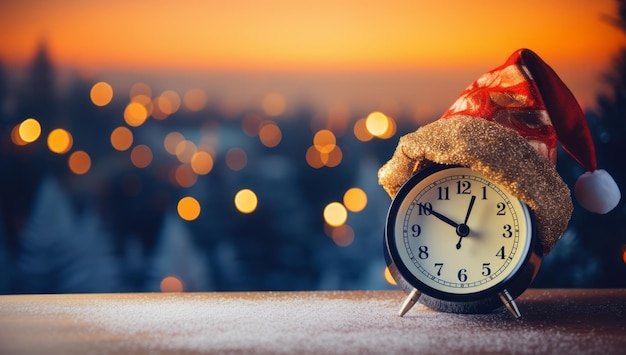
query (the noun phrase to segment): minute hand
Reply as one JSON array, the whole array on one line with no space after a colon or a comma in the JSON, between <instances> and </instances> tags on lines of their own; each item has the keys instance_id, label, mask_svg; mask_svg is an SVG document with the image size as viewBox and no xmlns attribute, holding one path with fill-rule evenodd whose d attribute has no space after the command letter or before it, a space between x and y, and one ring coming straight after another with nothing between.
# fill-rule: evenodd
<instances>
[{"instance_id":1,"label":"minute hand","mask_svg":"<svg viewBox=\"0 0 626 355\"><path fill-rule=\"evenodd\" d=\"M434 210L430 209L431 214L433 215L442 221L456 228L460 225L449 218L439 213Z\"/></svg>"}]
</instances>

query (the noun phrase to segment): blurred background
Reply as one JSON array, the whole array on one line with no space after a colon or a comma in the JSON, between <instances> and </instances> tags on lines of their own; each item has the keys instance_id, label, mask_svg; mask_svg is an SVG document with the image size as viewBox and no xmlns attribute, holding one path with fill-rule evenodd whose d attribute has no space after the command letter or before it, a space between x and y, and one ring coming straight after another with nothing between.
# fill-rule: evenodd
<instances>
[{"instance_id":1,"label":"blurred background","mask_svg":"<svg viewBox=\"0 0 626 355\"><path fill-rule=\"evenodd\" d=\"M555 69L583 106L595 140L600 166L610 171L624 192L626 188L626 66L624 1L605 0L595 1L576 0L508 2L420 1L120 1L27 0L0 4L0 294L22 293L394 289L386 273L382 250L383 228L390 199L377 183L377 169L390 158L400 136L438 118L470 82L502 63L518 48L531 48ZM545 261L533 287L626 287L626 210L623 200L613 212L599 217L576 207L568 230ZM571 187L582 170L565 154L559 154L558 170Z\"/></svg>"}]
</instances>

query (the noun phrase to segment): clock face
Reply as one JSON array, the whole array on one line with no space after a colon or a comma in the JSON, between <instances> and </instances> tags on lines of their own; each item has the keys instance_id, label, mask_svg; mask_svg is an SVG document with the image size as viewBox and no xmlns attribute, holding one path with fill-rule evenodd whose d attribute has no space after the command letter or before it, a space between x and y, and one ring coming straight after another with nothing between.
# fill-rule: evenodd
<instances>
[{"instance_id":1,"label":"clock face","mask_svg":"<svg viewBox=\"0 0 626 355\"><path fill-rule=\"evenodd\" d=\"M418 173L400 189L390 209L387 222L387 245L398 270L411 285L425 293L443 298L447 295L460 296L474 294L497 288L514 275L526 261L530 251L532 232L530 213L527 207L516 198L480 174L464 167L439 167L427 173Z\"/></svg>"}]
</instances>

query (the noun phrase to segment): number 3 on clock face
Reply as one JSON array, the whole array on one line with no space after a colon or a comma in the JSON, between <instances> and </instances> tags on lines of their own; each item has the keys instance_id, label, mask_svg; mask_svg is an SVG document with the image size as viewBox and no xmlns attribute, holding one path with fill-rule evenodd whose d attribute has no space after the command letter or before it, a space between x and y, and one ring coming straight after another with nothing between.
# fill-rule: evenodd
<instances>
[{"instance_id":1,"label":"number 3 on clock face","mask_svg":"<svg viewBox=\"0 0 626 355\"><path fill-rule=\"evenodd\" d=\"M419 172L406 182L395 197L388 214L385 238L385 255L391 272L397 282L407 293L414 288L422 293L421 302L438 310L462 313L485 312L503 305L500 296L504 290L515 298L528 287L539 268L542 252L534 232L534 217L526 205L484 176L468 168L456 166L434 165Z\"/></svg>"}]
</instances>

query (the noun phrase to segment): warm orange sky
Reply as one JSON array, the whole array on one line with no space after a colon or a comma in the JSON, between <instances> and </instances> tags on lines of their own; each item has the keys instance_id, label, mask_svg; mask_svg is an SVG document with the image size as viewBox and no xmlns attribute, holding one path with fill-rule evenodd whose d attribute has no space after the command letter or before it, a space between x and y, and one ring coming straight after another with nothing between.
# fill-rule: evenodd
<instances>
[{"instance_id":1,"label":"warm orange sky","mask_svg":"<svg viewBox=\"0 0 626 355\"><path fill-rule=\"evenodd\" d=\"M617 13L614 0L529 0L521 2L495 0L479 1L422 1L310 0L219 1L185 0L125 1L22 0L0 5L0 59L11 65L30 60L39 40L46 39L54 65L93 72L106 68L141 70L248 71L316 72L441 73L452 86L434 92L450 92L450 100L482 72L499 65L515 50L521 47L532 48L557 71L583 104L592 104L595 92L601 87L599 77L610 64L611 57L625 41L622 33L600 18ZM415 87L417 100L435 100L432 90L418 90L434 86L436 75L427 76ZM402 83L404 89L413 90L412 86Z\"/></svg>"}]
</instances>

